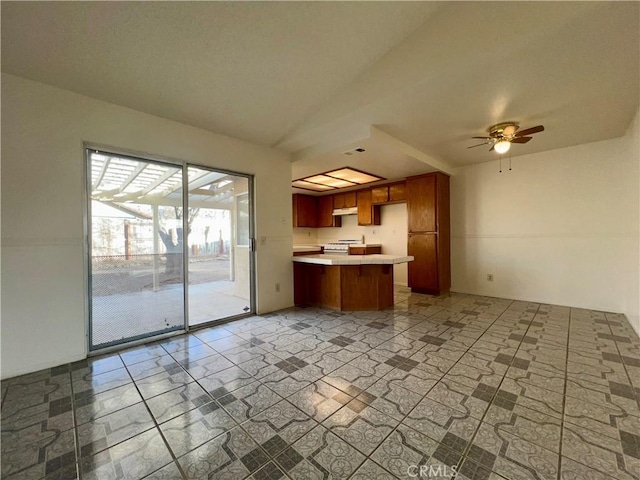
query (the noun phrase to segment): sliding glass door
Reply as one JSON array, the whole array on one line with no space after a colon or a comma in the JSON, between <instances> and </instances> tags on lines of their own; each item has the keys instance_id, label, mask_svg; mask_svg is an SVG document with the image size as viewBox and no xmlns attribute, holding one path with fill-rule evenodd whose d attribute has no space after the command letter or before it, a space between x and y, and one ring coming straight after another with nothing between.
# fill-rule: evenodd
<instances>
[{"instance_id":1,"label":"sliding glass door","mask_svg":"<svg viewBox=\"0 0 640 480\"><path fill-rule=\"evenodd\" d=\"M242 314L252 311L251 288L251 266L249 206L249 179L246 177L188 166L189 188L188 202L189 206L188 249L189 260L188 279L188 315L189 325L193 326Z\"/></svg>"},{"instance_id":2,"label":"sliding glass door","mask_svg":"<svg viewBox=\"0 0 640 480\"><path fill-rule=\"evenodd\" d=\"M253 313L253 263L249 240L252 236L250 213L250 177L214 171L203 168L148 160L93 150L87 150L89 276L89 347L91 351L207 323L237 315Z\"/></svg>"}]
</instances>

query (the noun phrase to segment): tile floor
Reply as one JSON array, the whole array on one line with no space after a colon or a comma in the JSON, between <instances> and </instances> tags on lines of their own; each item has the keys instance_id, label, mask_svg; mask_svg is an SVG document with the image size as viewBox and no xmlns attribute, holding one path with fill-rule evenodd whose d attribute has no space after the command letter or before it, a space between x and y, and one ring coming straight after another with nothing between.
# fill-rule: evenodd
<instances>
[{"instance_id":1,"label":"tile floor","mask_svg":"<svg viewBox=\"0 0 640 480\"><path fill-rule=\"evenodd\" d=\"M639 479L640 464L640 341L622 315L548 305L456 294L434 297L398 292L395 308L380 312L341 313L318 309L296 309L250 318L112 354L2 381L2 479L280 479L347 479L440 478L483 479Z\"/></svg>"}]
</instances>

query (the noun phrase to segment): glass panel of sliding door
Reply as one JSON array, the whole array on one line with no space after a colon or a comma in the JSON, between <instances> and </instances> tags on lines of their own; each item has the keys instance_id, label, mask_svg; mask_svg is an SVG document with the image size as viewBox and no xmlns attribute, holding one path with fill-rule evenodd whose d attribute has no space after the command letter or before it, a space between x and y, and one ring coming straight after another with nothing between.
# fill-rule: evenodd
<instances>
[{"instance_id":1,"label":"glass panel of sliding door","mask_svg":"<svg viewBox=\"0 0 640 480\"><path fill-rule=\"evenodd\" d=\"M188 320L190 326L199 325L230 317L254 312L252 297L252 254L250 246L251 231L250 206L250 180L246 177L192 166L188 166L188 232Z\"/></svg>"},{"instance_id":2,"label":"glass panel of sliding door","mask_svg":"<svg viewBox=\"0 0 640 480\"><path fill-rule=\"evenodd\" d=\"M185 296L184 287L182 166L146 160L92 150L88 150L89 206L88 210L89 256L90 351L185 328Z\"/></svg>"}]
</instances>

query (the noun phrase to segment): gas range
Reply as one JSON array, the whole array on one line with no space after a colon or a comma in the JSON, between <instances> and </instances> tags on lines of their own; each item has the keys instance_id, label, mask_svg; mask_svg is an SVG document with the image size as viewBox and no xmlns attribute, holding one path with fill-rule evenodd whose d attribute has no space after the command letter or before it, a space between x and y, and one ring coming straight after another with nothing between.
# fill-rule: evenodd
<instances>
[{"instance_id":1,"label":"gas range","mask_svg":"<svg viewBox=\"0 0 640 480\"><path fill-rule=\"evenodd\" d=\"M340 239L335 242L332 242L322 245L325 254L340 254L349 255L349 245L359 245L363 244L364 238L363 236L358 238Z\"/></svg>"}]
</instances>

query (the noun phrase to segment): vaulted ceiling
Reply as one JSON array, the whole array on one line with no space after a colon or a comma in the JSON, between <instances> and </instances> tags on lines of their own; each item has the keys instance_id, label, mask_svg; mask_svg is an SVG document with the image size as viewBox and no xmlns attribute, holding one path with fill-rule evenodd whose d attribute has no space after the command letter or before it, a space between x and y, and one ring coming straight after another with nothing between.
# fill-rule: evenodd
<instances>
[{"instance_id":1,"label":"vaulted ceiling","mask_svg":"<svg viewBox=\"0 0 640 480\"><path fill-rule=\"evenodd\" d=\"M294 178L347 164L387 176L377 170L391 169L396 177L423 169L446 169L496 158L487 148L466 149L491 125L503 121L518 121L523 128L543 123L546 130L526 145L513 145L513 156L623 136L638 108L640 60L640 2L2 2L2 71L226 135L291 152ZM341 153L357 145L367 145L367 155L347 160Z\"/></svg>"}]
</instances>

